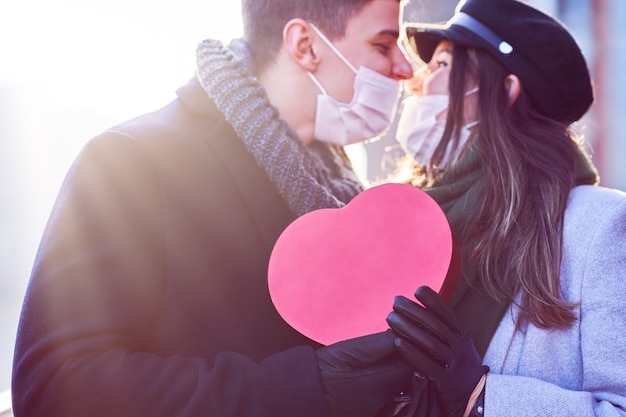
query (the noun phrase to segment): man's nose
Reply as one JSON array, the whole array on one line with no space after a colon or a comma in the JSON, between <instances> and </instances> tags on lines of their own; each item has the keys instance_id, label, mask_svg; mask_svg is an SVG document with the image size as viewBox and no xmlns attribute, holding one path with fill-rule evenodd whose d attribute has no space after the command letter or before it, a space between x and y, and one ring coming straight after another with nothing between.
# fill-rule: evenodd
<instances>
[{"instance_id":1,"label":"man's nose","mask_svg":"<svg viewBox=\"0 0 626 417\"><path fill-rule=\"evenodd\" d=\"M410 79L413 75L413 69L411 64L406 58L397 45L395 48L394 59L392 69L392 78L396 79L401 81Z\"/></svg>"}]
</instances>

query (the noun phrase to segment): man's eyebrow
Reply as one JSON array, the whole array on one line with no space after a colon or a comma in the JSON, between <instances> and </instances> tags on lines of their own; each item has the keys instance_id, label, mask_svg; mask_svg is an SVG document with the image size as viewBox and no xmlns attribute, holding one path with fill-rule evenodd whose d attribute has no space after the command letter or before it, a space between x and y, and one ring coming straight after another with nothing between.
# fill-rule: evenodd
<instances>
[{"instance_id":1,"label":"man's eyebrow","mask_svg":"<svg viewBox=\"0 0 626 417\"><path fill-rule=\"evenodd\" d=\"M390 36L396 38L400 37L399 36L399 32L394 30L383 30L379 32L374 36Z\"/></svg>"}]
</instances>

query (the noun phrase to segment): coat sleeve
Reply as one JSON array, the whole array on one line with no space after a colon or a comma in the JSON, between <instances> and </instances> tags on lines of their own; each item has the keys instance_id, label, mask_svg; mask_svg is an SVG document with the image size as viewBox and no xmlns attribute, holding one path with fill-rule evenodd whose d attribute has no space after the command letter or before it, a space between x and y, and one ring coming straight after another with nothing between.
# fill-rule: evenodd
<instances>
[{"instance_id":1,"label":"coat sleeve","mask_svg":"<svg viewBox=\"0 0 626 417\"><path fill-rule=\"evenodd\" d=\"M485 417L525 415L560 417L581 416L597 417L626 416L626 195L613 190L588 188L581 193L590 192L586 203L589 207L578 212L576 218L575 245L584 249L577 252L576 285L581 286L573 291L580 295L579 323L562 333L571 332L575 340L566 346L560 342L566 339L556 330L544 331L544 336L538 344L527 332L524 337L524 355L533 354L523 360L535 361L534 369L545 368L540 375L524 376L512 374L505 375L492 373L487 376L485 403ZM550 364L568 362L576 364L571 370L555 369ZM559 357L558 361L549 361L555 354Z\"/></svg>"},{"instance_id":2,"label":"coat sleeve","mask_svg":"<svg viewBox=\"0 0 626 417\"><path fill-rule=\"evenodd\" d=\"M150 350L147 338L167 289L166 241L164 236L159 180L150 159L133 139L118 133L108 133L88 143L66 176L43 236L25 299L17 337L12 386L15 417L31 417L232 416L250 417L305 416L318 417L326 414L323 390L312 348L305 346L291 348L257 362L241 354L225 352L211 358L182 354L165 356Z\"/></svg>"}]
</instances>

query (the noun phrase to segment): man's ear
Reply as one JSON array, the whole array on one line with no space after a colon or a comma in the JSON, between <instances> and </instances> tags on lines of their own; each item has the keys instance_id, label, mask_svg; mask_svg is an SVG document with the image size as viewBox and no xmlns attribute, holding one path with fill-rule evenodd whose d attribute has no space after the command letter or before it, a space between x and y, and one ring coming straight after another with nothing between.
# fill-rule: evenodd
<instances>
[{"instance_id":1,"label":"man's ear","mask_svg":"<svg viewBox=\"0 0 626 417\"><path fill-rule=\"evenodd\" d=\"M517 99L519 95L521 88L521 83L518 77L513 74L509 74L504 80L504 86L508 93L509 99L509 104L513 104Z\"/></svg>"},{"instance_id":2,"label":"man's ear","mask_svg":"<svg viewBox=\"0 0 626 417\"><path fill-rule=\"evenodd\" d=\"M296 18L288 21L283 30L283 43L286 50L293 60L305 70L311 72L315 70L318 64L319 60L314 51L314 47L315 33L310 24L305 19Z\"/></svg>"}]
</instances>

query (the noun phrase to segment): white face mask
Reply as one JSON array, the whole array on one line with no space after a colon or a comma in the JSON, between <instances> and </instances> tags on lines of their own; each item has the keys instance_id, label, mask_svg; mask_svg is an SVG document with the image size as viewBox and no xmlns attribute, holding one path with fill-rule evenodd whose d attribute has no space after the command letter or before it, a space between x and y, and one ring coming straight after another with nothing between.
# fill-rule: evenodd
<instances>
[{"instance_id":1,"label":"white face mask","mask_svg":"<svg viewBox=\"0 0 626 417\"><path fill-rule=\"evenodd\" d=\"M315 139L343 146L364 141L375 137L383 133L389 126L395 114L400 93L400 82L362 66L357 70L315 26L311 25L321 38L342 61L356 74L353 86L355 91L352 100L348 103L342 103L330 96L312 73L307 73L323 94L318 94L315 125Z\"/></svg>"},{"instance_id":2,"label":"white face mask","mask_svg":"<svg viewBox=\"0 0 626 417\"><path fill-rule=\"evenodd\" d=\"M445 129L446 121L435 118L447 109L449 100L448 95L426 95L424 96L410 96L404 100L402 112L398 124L396 139L405 151L421 166L426 166L432 158L436 149L442 138ZM457 146L453 149L453 143L449 142L440 163L437 168L444 170L458 160L471 135L470 128L480 123L477 121L461 127L460 134ZM478 92L478 87L467 92L465 96Z\"/></svg>"}]
</instances>

